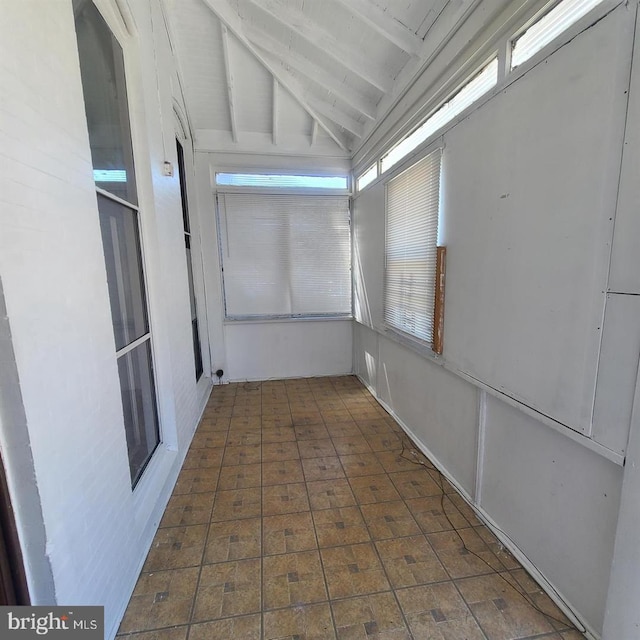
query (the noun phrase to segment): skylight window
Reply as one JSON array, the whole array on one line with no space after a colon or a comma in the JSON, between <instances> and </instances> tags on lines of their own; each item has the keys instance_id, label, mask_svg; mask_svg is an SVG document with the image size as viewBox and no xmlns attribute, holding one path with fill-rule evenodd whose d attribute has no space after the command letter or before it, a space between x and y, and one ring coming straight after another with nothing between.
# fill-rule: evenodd
<instances>
[{"instance_id":1,"label":"skylight window","mask_svg":"<svg viewBox=\"0 0 640 640\"><path fill-rule=\"evenodd\" d=\"M378 177L378 169L377 162L360 175L356 182L357 190L359 191L366 187Z\"/></svg>"},{"instance_id":2,"label":"skylight window","mask_svg":"<svg viewBox=\"0 0 640 640\"><path fill-rule=\"evenodd\" d=\"M511 70L522 64L585 15L603 0L563 0L519 36L512 44Z\"/></svg>"},{"instance_id":3,"label":"skylight window","mask_svg":"<svg viewBox=\"0 0 640 640\"><path fill-rule=\"evenodd\" d=\"M216 173L216 184L220 186L249 187L288 188L326 189L331 190L346 190L348 186L347 176L319 176L297 175L258 174L236 173L222 173Z\"/></svg>"},{"instance_id":4,"label":"skylight window","mask_svg":"<svg viewBox=\"0 0 640 640\"><path fill-rule=\"evenodd\" d=\"M381 171L385 172L425 141L433 134L458 115L496 85L498 73L498 61L496 57L431 115L423 124L407 137L394 147L381 159Z\"/></svg>"}]
</instances>

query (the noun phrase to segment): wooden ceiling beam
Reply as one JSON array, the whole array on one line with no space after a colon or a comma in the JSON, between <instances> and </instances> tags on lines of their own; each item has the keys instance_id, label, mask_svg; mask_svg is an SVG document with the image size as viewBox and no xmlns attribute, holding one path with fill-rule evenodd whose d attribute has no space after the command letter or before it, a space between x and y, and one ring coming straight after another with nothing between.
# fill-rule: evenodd
<instances>
[{"instance_id":1,"label":"wooden ceiling beam","mask_svg":"<svg viewBox=\"0 0 640 640\"><path fill-rule=\"evenodd\" d=\"M227 0L202 0L205 4L223 24L278 81L282 88L286 89L303 108L308 112L311 117L317 121L341 149L348 152L349 148L346 139L336 133L329 124L324 121L323 117L319 114L301 97L299 89L292 87L292 79L285 74L281 68L271 64L249 40L244 34L242 20Z\"/></svg>"},{"instance_id":2,"label":"wooden ceiling beam","mask_svg":"<svg viewBox=\"0 0 640 640\"><path fill-rule=\"evenodd\" d=\"M338 0L359 19L387 40L408 54L414 56L420 52L423 40L402 23L391 16L389 12L368 0Z\"/></svg>"},{"instance_id":3,"label":"wooden ceiling beam","mask_svg":"<svg viewBox=\"0 0 640 640\"><path fill-rule=\"evenodd\" d=\"M318 65L297 53L279 41L260 29L247 25L244 31L249 40L264 53L270 55L280 64L290 67L321 87L330 92L347 105L371 120L376 120L376 107L373 102L341 81L339 77L327 71Z\"/></svg>"},{"instance_id":4,"label":"wooden ceiling beam","mask_svg":"<svg viewBox=\"0 0 640 640\"><path fill-rule=\"evenodd\" d=\"M230 124L233 141L237 143L238 137L238 131L236 114L234 96L234 88L233 75L231 67L228 39L228 30L224 23L221 23L221 33L223 53L225 74L228 98L228 102L230 115Z\"/></svg>"},{"instance_id":5,"label":"wooden ceiling beam","mask_svg":"<svg viewBox=\"0 0 640 640\"><path fill-rule=\"evenodd\" d=\"M362 137L364 125L355 118L312 92L295 77L291 77L290 81L293 89L298 93L305 103L312 107L315 111L323 115L337 125L357 137ZM268 60L272 59L270 55L265 54ZM278 61L272 63L276 66Z\"/></svg>"},{"instance_id":6,"label":"wooden ceiling beam","mask_svg":"<svg viewBox=\"0 0 640 640\"><path fill-rule=\"evenodd\" d=\"M378 65L365 58L358 49L346 45L305 15L302 11L286 5L279 0L248 0L251 4L267 14L284 26L288 28L319 50L323 56L327 56L383 93L387 93L392 89L394 82L393 78L381 70Z\"/></svg>"},{"instance_id":7,"label":"wooden ceiling beam","mask_svg":"<svg viewBox=\"0 0 640 640\"><path fill-rule=\"evenodd\" d=\"M359 139L363 136L364 125L355 119L335 107L324 101L311 96L307 96L307 100L314 108L317 111Z\"/></svg>"}]
</instances>

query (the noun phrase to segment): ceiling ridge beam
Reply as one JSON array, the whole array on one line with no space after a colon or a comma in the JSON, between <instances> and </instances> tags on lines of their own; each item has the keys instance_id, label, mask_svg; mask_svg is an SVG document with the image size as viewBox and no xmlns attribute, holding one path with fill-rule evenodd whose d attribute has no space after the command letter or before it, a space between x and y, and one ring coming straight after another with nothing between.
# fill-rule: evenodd
<instances>
[{"instance_id":1,"label":"ceiling ridge beam","mask_svg":"<svg viewBox=\"0 0 640 640\"><path fill-rule=\"evenodd\" d=\"M221 31L223 54L226 82L228 97L228 103L230 114L230 119L232 138L235 143L238 139L238 131L234 97L234 88L233 76L230 61L230 54L228 42L228 30L224 23L221 23Z\"/></svg>"},{"instance_id":2,"label":"ceiling ridge beam","mask_svg":"<svg viewBox=\"0 0 640 640\"><path fill-rule=\"evenodd\" d=\"M374 103L369 100L363 95L341 82L333 75L299 54L283 45L277 40L256 27L247 27L244 31L249 40L262 51L307 77L311 81L329 91L347 105L371 120L375 120L377 111Z\"/></svg>"},{"instance_id":3,"label":"ceiling ridge beam","mask_svg":"<svg viewBox=\"0 0 640 640\"><path fill-rule=\"evenodd\" d=\"M380 35L408 54L414 56L420 52L423 41L414 32L377 5L365 0L337 0L357 17Z\"/></svg>"},{"instance_id":4,"label":"ceiling ridge beam","mask_svg":"<svg viewBox=\"0 0 640 640\"><path fill-rule=\"evenodd\" d=\"M285 6L278 0L248 0L251 4L263 11L321 51L323 56L327 56L382 92L387 93L392 89L394 82L393 78L368 62L358 51L341 43L330 33L316 24L301 11Z\"/></svg>"},{"instance_id":5,"label":"ceiling ridge beam","mask_svg":"<svg viewBox=\"0 0 640 640\"><path fill-rule=\"evenodd\" d=\"M243 32L241 18L229 4L227 0L202 0L205 4L216 16L252 54L279 82L307 112L314 119L318 122L338 146L344 151L350 151L346 142L341 136L337 135L318 113L299 96L291 86L292 79L269 63L265 58L247 38Z\"/></svg>"}]
</instances>

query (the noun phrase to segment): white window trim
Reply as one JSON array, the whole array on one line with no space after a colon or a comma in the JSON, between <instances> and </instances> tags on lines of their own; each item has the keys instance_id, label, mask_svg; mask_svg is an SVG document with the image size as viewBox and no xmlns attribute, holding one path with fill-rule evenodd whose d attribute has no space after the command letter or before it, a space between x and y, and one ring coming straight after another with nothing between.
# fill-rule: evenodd
<instances>
[{"instance_id":1,"label":"white window trim","mask_svg":"<svg viewBox=\"0 0 640 640\"><path fill-rule=\"evenodd\" d=\"M154 209L153 184L149 163L139 161L150 157L144 124L145 117L135 105L143 103L142 94L141 55L138 46L138 32L127 0L92 0L123 52L124 71L127 93L127 104L138 204L133 204L93 184L96 193L136 212L145 290L145 300L147 311L148 332L134 342L138 345L148 340L153 366L153 378L159 440L136 483L131 489L134 496L142 492L138 487L157 482L151 469L157 469L158 465L155 460L163 456L165 451L175 451L177 447L177 430L166 428L172 421L166 419L166 410L163 404L164 373L157 343L158 335L155 310L157 306L155 301L160 299L160 292L156 292L156 287L149 275L154 261L150 258L148 226ZM130 345L117 351L114 344L115 364Z\"/></svg>"},{"instance_id":2,"label":"white window trim","mask_svg":"<svg viewBox=\"0 0 640 640\"><path fill-rule=\"evenodd\" d=\"M351 321L354 316L354 289L352 264L353 256L353 224L351 200L349 194L336 190L299 188L295 189L272 188L226 187L214 189L215 213L215 226L216 230L220 280L220 289L222 301L222 325L279 323L288 322ZM331 198L337 198L341 197L347 199L350 240L351 261L350 266L350 310L344 313L332 312L324 314L313 313L307 314L264 314L256 316L228 315L227 304L226 284L224 280L224 247L223 234L227 228L222 223L220 213L220 200L218 196L223 196L229 194L274 195L292 195L300 197L309 196L317 196Z\"/></svg>"},{"instance_id":3,"label":"white window trim","mask_svg":"<svg viewBox=\"0 0 640 640\"><path fill-rule=\"evenodd\" d=\"M511 55L513 42L547 13L552 5L559 4L559 0L554 0L539 4L537 9L526 22L517 29L512 31L510 36L502 40L500 49L504 56L505 62L505 76L503 82L505 87L524 75L584 31L601 20L621 4L625 4L625 0L604 0L544 46L532 56L516 67L511 70Z\"/></svg>"}]
</instances>

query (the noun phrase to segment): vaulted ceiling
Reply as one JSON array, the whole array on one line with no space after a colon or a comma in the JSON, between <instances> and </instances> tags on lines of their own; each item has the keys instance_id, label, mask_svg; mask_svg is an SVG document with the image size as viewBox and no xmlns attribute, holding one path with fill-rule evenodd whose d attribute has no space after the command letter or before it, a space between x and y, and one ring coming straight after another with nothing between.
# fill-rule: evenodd
<instances>
[{"instance_id":1,"label":"vaulted ceiling","mask_svg":"<svg viewBox=\"0 0 640 640\"><path fill-rule=\"evenodd\" d=\"M478 0L163 0L181 73L184 93L197 148L219 151L351 156L428 61L478 5Z\"/></svg>"}]
</instances>

